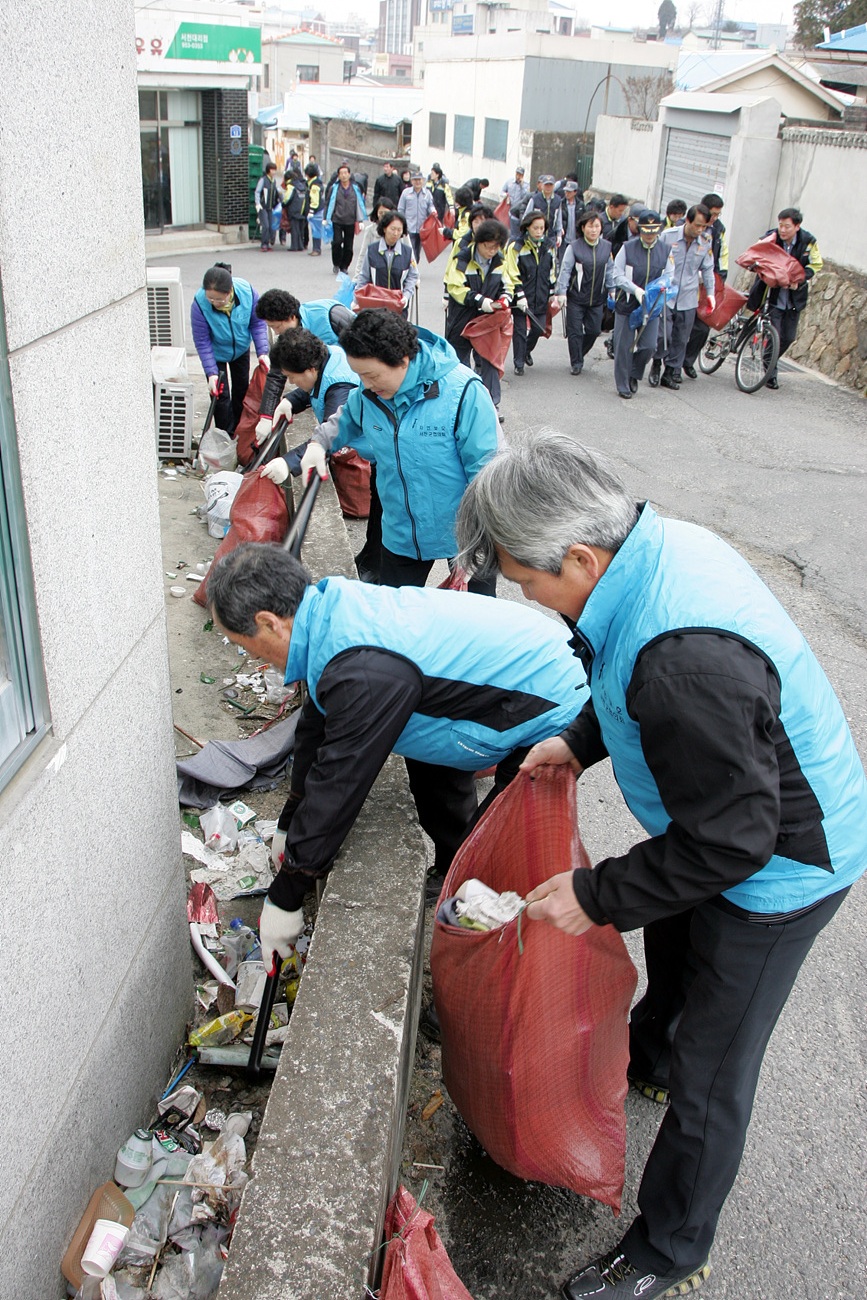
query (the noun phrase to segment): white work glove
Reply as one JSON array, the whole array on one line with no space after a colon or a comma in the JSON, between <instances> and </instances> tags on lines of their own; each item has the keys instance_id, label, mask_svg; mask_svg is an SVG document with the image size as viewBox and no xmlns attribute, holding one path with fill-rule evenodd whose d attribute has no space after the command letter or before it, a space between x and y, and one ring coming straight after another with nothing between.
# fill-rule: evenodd
<instances>
[{"instance_id":1,"label":"white work glove","mask_svg":"<svg viewBox=\"0 0 867 1300\"><path fill-rule=\"evenodd\" d=\"M356 299L354 297L349 308L352 313L357 314L359 310L359 305Z\"/></svg>"},{"instance_id":2,"label":"white work glove","mask_svg":"<svg viewBox=\"0 0 867 1300\"><path fill-rule=\"evenodd\" d=\"M268 354L262 354L258 356L258 363L260 367L267 372L270 370L270 359Z\"/></svg>"},{"instance_id":3,"label":"white work glove","mask_svg":"<svg viewBox=\"0 0 867 1300\"><path fill-rule=\"evenodd\" d=\"M287 831L276 828L272 840L270 853L272 865L277 872L282 866L287 835Z\"/></svg>"},{"instance_id":4,"label":"white work glove","mask_svg":"<svg viewBox=\"0 0 867 1300\"><path fill-rule=\"evenodd\" d=\"M287 424L292 424L294 414L288 398L284 398L278 404L274 412L273 419L275 424L282 418L286 420Z\"/></svg>"},{"instance_id":5,"label":"white work glove","mask_svg":"<svg viewBox=\"0 0 867 1300\"><path fill-rule=\"evenodd\" d=\"M712 295L708 295L706 301L707 307L706 305L707 314L712 314L715 309L715 297Z\"/></svg>"},{"instance_id":6,"label":"white work glove","mask_svg":"<svg viewBox=\"0 0 867 1300\"><path fill-rule=\"evenodd\" d=\"M290 956L294 945L304 928L304 914L302 908L291 912L280 908L266 898L259 921L259 932L262 960L269 976L273 974L275 965L273 955L275 951L281 959Z\"/></svg>"},{"instance_id":7,"label":"white work glove","mask_svg":"<svg viewBox=\"0 0 867 1300\"><path fill-rule=\"evenodd\" d=\"M638 286L633 286L633 293L640 306L643 302L645 297L645 290Z\"/></svg>"},{"instance_id":8,"label":"white work glove","mask_svg":"<svg viewBox=\"0 0 867 1300\"><path fill-rule=\"evenodd\" d=\"M219 385L219 374L213 374L208 376L208 384L209 394L212 396L217 396Z\"/></svg>"},{"instance_id":9,"label":"white work glove","mask_svg":"<svg viewBox=\"0 0 867 1300\"><path fill-rule=\"evenodd\" d=\"M316 472L321 479L327 479L326 453L322 445L311 439L301 459L301 473L302 483L306 485L312 471Z\"/></svg>"},{"instance_id":10,"label":"white work glove","mask_svg":"<svg viewBox=\"0 0 867 1300\"><path fill-rule=\"evenodd\" d=\"M276 457L267 464L261 471L261 477L267 478L274 483L278 485L284 483L289 476L290 471L287 462L281 457ZM281 832L275 832L275 840L278 833L283 835L283 839L285 843L285 834ZM272 846L272 861L273 859L273 844Z\"/></svg>"},{"instance_id":11,"label":"white work glove","mask_svg":"<svg viewBox=\"0 0 867 1300\"><path fill-rule=\"evenodd\" d=\"M528 310L528 302L525 296L521 295L516 299L516 308L520 311L526 313Z\"/></svg>"},{"instance_id":12,"label":"white work glove","mask_svg":"<svg viewBox=\"0 0 867 1300\"><path fill-rule=\"evenodd\" d=\"M257 443L269 436L272 430L272 417L266 416L261 416L255 428L255 439Z\"/></svg>"},{"instance_id":13,"label":"white work glove","mask_svg":"<svg viewBox=\"0 0 867 1300\"><path fill-rule=\"evenodd\" d=\"M480 306L480 311L487 313L492 313L495 308L494 302L489 298L483 296Z\"/></svg>"},{"instance_id":14,"label":"white work glove","mask_svg":"<svg viewBox=\"0 0 867 1300\"><path fill-rule=\"evenodd\" d=\"M402 294L401 300L402 306L405 310L408 306L410 301L410 297L406 294Z\"/></svg>"},{"instance_id":15,"label":"white work glove","mask_svg":"<svg viewBox=\"0 0 867 1300\"><path fill-rule=\"evenodd\" d=\"M567 303L567 296L564 294L557 294L556 297L556 301L558 305L561 310L565 310Z\"/></svg>"}]
</instances>

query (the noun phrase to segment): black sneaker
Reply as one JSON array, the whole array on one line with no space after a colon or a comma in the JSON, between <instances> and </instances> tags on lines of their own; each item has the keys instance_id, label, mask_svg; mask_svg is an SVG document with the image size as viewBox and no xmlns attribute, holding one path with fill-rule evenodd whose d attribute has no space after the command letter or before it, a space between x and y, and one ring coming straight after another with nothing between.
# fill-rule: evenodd
<instances>
[{"instance_id":1,"label":"black sneaker","mask_svg":"<svg viewBox=\"0 0 867 1300\"><path fill-rule=\"evenodd\" d=\"M778 378L774 377L766 381L766 388L773 390L778 390L779 388Z\"/></svg>"},{"instance_id":2,"label":"black sneaker","mask_svg":"<svg viewBox=\"0 0 867 1300\"><path fill-rule=\"evenodd\" d=\"M520 376L524 374L524 367L515 365L514 370L515 375Z\"/></svg>"},{"instance_id":3,"label":"black sneaker","mask_svg":"<svg viewBox=\"0 0 867 1300\"><path fill-rule=\"evenodd\" d=\"M692 380L697 379L697 372L694 366L690 364L684 364L683 369L683 373Z\"/></svg>"},{"instance_id":4,"label":"black sneaker","mask_svg":"<svg viewBox=\"0 0 867 1300\"><path fill-rule=\"evenodd\" d=\"M571 365L571 375L580 375L583 369L583 365Z\"/></svg>"},{"instance_id":5,"label":"black sneaker","mask_svg":"<svg viewBox=\"0 0 867 1300\"><path fill-rule=\"evenodd\" d=\"M711 1270L707 1263L687 1276L643 1274L631 1264L626 1255L617 1249L586 1266L566 1282L561 1289L563 1300L588 1300L592 1297L601 1300L655 1300L659 1297L674 1297L685 1296L695 1292L708 1280Z\"/></svg>"}]
</instances>

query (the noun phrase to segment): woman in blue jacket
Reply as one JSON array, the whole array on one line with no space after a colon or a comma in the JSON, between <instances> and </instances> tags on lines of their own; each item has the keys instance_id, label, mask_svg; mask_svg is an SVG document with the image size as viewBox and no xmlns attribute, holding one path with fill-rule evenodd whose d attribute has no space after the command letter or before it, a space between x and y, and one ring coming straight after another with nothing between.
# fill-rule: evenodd
<instances>
[{"instance_id":1,"label":"woman in blue jacket","mask_svg":"<svg viewBox=\"0 0 867 1300\"><path fill-rule=\"evenodd\" d=\"M233 278L229 264L217 263L205 273L202 287L195 295L191 308L191 324L194 343L205 373L211 395L218 395L214 416L217 427L233 434L240 417L249 382L249 353L251 342L255 345L260 364L267 370L269 348L267 324L256 316L254 309L258 300L258 294L246 280Z\"/></svg>"}]
</instances>

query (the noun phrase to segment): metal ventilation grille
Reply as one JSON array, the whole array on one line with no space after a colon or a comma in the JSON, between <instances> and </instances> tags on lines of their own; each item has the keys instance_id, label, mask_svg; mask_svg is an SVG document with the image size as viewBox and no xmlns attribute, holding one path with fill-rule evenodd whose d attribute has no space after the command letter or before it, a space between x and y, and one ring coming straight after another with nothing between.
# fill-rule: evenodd
<instances>
[{"instance_id":1,"label":"metal ventilation grille","mask_svg":"<svg viewBox=\"0 0 867 1300\"><path fill-rule=\"evenodd\" d=\"M160 346L168 347L173 345L172 330L171 298L169 285L148 285L147 291L150 343L151 347Z\"/></svg>"},{"instance_id":2,"label":"metal ventilation grille","mask_svg":"<svg viewBox=\"0 0 867 1300\"><path fill-rule=\"evenodd\" d=\"M158 384L155 390L155 421L157 458L176 459L189 459L191 455L193 408L193 389L191 384Z\"/></svg>"}]
</instances>

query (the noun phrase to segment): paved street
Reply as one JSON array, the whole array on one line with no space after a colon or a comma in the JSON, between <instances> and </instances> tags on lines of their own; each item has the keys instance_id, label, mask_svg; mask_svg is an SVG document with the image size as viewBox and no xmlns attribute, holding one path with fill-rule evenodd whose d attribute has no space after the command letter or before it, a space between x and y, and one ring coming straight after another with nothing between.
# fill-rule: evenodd
<instances>
[{"instance_id":1,"label":"paved street","mask_svg":"<svg viewBox=\"0 0 867 1300\"><path fill-rule=\"evenodd\" d=\"M746 396L735 387L733 361L712 377L685 381L679 394L643 386L631 403L617 398L611 366L599 344L581 377L570 376L565 342L555 322L556 337L537 346L535 368L516 378L507 368L501 409L507 438L541 426L556 427L608 452L638 499L649 498L658 509L713 528L746 555L804 631L842 699L862 755L867 757L867 588L865 584L867 477L867 406L864 399L782 363L779 391ZM864 1245L867 1233L864 1187L867 1153L864 1085L867 894L862 883L818 942L797 984L768 1052L744 1162L723 1216L713 1257L714 1277L701 1294L713 1300L838 1300L865 1296ZM484 1160L449 1107L441 1108L423 1159L446 1166L426 1195L459 1274L476 1300L542 1300L572 1267L618 1240L619 1226L606 1210L562 1192L516 1182ZM183 268L187 308L207 266L218 256L257 288L286 287L302 300L330 296L333 286L327 249L320 259L251 247L160 259ZM579 783L579 810L591 856L625 849L637 832L607 772L593 771ZM651 1103L629 1096L629 1147L624 1222L632 1215L637 1179L659 1115ZM422 270L420 323L441 327L440 261ZM639 963L641 947L632 936L629 948Z\"/></svg>"}]
</instances>

